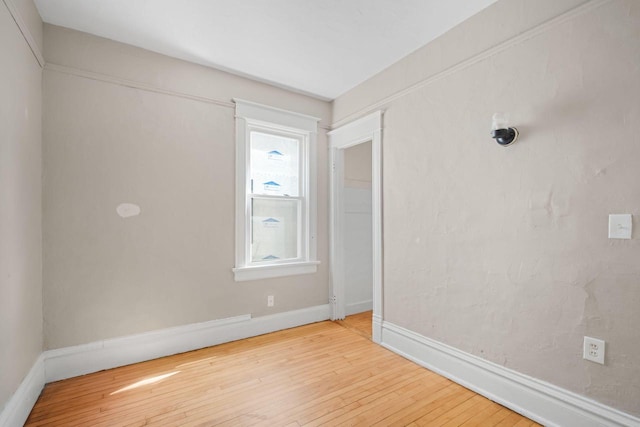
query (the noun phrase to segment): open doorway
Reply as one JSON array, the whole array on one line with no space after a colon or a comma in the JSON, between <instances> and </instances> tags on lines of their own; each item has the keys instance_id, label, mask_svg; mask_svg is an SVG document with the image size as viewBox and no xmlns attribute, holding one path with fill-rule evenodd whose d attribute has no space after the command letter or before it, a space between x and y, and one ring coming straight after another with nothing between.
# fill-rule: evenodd
<instances>
[{"instance_id":1,"label":"open doorway","mask_svg":"<svg viewBox=\"0 0 640 427\"><path fill-rule=\"evenodd\" d=\"M330 132L331 190L331 287L332 319L341 321L345 316L372 311L372 341L380 342L382 318L381 181L381 112L377 112Z\"/></svg>"},{"instance_id":2,"label":"open doorway","mask_svg":"<svg viewBox=\"0 0 640 427\"><path fill-rule=\"evenodd\" d=\"M343 252L345 296L345 316L349 316L372 311L373 307L373 264L372 231L372 179L371 140L344 149L344 173L343 188L344 200L342 214L344 219Z\"/></svg>"}]
</instances>

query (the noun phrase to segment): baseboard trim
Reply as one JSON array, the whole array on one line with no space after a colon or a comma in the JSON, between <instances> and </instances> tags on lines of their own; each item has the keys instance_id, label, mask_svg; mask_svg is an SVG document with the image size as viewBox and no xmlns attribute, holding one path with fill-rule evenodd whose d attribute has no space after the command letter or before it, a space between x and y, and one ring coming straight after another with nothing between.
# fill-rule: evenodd
<instances>
[{"instance_id":1,"label":"baseboard trim","mask_svg":"<svg viewBox=\"0 0 640 427\"><path fill-rule=\"evenodd\" d=\"M253 318L247 315L176 327L129 336L110 339L92 343L47 351L44 353L46 382L50 382L153 359L224 343L280 330L329 319L331 307L327 304L318 306Z\"/></svg>"},{"instance_id":2,"label":"baseboard trim","mask_svg":"<svg viewBox=\"0 0 640 427\"><path fill-rule=\"evenodd\" d=\"M254 318L247 315L166 329L82 345L47 351L41 354L17 390L0 414L0 427L10 427L24 424L45 383L214 345L325 320L330 319L330 306L327 304L308 308ZM556 386L519 373L430 339L389 322L374 318L374 335L379 335L381 345L413 361L546 426L640 426L640 419Z\"/></svg>"},{"instance_id":3,"label":"baseboard trim","mask_svg":"<svg viewBox=\"0 0 640 427\"><path fill-rule=\"evenodd\" d=\"M382 328L383 320L381 316L379 315L373 314L372 317L372 341L377 344L382 344Z\"/></svg>"},{"instance_id":4,"label":"baseboard trim","mask_svg":"<svg viewBox=\"0 0 640 427\"><path fill-rule=\"evenodd\" d=\"M9 400L0 414L0 427L9 427L22 426L28 417L45 384L44 354L41 354L36 360L34 364L14 394Z\"/></svg>"},{"instance_id":5,"label":"baseboard trim","mask_svg":"<svg viewBox=\"0 0 640 427\"><path fill-rule=\"evenodd\" d=\"M381 345L390 350L416 363L442 375L545 426L579 426L583 427L600 426L640 426L640 419L577 394L506 368L418 334L389 322L382 321Z\"/></svg>"},{"instance_id":6,"label":"baseboard trim","mask_svg":"<svg viewBox=\"0 0 640 427\"><path fill-rule=\"evenodd\" d=\"M371 311L373 308L373 300L366 300L368 301L363 301L355 303L347 304L345 306L345 315L347 316L360 313L367 311Z\"/></svg>"},{"instance_id":7,"label":"baseboard trim","mask_svg":"<svg viewBox=\"0 0 640 427\"><path fill-rule=\"evenodd\" d=\"M80 345L45 351L40 355L14 395L10 399L0 413L0 427L13 427L24 424L46 383L59 380L193 350L326 320L330 318L331 310L328 304L254 318L247 314L239 316L159 330Z\"/></svg>"}]
</instances>

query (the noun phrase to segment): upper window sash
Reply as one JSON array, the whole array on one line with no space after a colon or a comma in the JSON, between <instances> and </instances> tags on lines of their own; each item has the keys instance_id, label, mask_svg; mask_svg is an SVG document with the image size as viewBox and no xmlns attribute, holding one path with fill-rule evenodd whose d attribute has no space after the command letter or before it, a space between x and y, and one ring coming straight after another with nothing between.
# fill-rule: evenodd
<instances>
[{"instance_id":1,"label":"upper window sash","mask_svg":"<svg viewBox=\"0 0 640 427\"><path fill-rule=\"evenodd\" d=\"M305 166L307 155L307 136L296 133L275 131L262 127L251 126L249 132L249 142L250 146L249 159L249 166L250 192L255 195L268 195L278 197L306 197Z\"/></svg>"}]
</instances>

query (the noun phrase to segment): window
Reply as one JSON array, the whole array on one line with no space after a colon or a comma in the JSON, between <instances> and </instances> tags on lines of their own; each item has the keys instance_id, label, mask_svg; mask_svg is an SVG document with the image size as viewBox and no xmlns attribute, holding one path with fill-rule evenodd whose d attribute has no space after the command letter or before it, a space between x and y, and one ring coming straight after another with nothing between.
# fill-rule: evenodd
<instances>
[{"instance_id":1,"label":"window","mask_svg":"<svg viewBox=\"0 0 640 427\"><path fill-rule=\"evenodd\" d=\"M315 147L318 119L246 101L235 99L236 107L236 265L234 271L236 281L250 280L316 272L319 263L316 259L315 156Z\"/></svg>"}]
</instances>

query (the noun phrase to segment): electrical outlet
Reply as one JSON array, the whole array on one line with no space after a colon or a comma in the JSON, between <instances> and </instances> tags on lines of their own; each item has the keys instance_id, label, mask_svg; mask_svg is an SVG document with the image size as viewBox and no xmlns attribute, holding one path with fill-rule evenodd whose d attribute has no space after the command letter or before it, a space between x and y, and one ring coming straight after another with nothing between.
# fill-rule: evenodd
<instances>
[{"instance_id":1,"label":"electrical outlet","mask_svg":"<svg viewBox=\"0 0 640 427\"><path fill-rule=\"evenodd\" d=\"M597 363L604 364L605 350L605 341L590 337L584 336L584 343L583 358Z\"/></svg>"},{"instance_id":2,"label":"electrical outlet","mask_svg":"<svg viewBox=\"0 0 640 427\"><path fill-rule=\"evenodd\" d=\"M274 297L273 295L269 295L267 299L267 306L269 307L273 307L274 305Z\"/></svg>"}]
</instances>

